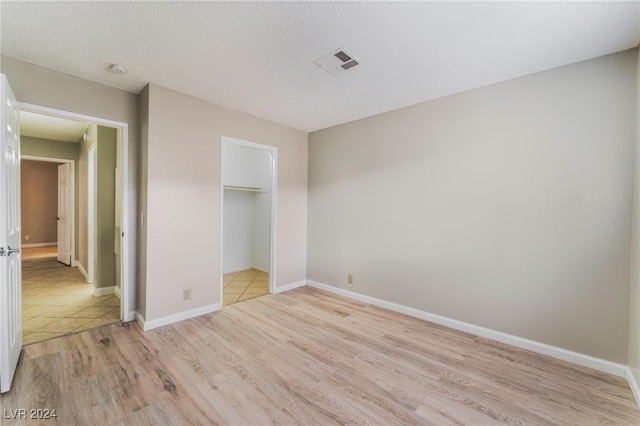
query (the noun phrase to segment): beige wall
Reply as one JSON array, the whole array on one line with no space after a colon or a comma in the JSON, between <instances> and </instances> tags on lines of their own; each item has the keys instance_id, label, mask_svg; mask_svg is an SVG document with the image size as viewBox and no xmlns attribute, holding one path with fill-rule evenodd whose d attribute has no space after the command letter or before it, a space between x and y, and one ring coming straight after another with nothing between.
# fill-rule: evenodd
<instances>
[{"instance_id":1,"label":"beige wall","mask_svg":"<svg viewBox=\"0 0 640 426\"><path fill-rule=\"evenodd\" d=\"M309 176L308 279L481 326L612 361L626 363L629 326L629 270L635 91L637 50L632 50L489 86L312 133L309 137ZM354 274L354 285L346 284L348 273Z\"/></svg>"},{"instance_id":2,"label":"beige wall","mask_svg":"<svg viewBox=\"0 0 640 426\"><path fill-rule=\"evenodd\" d=\"M114 248L115 211L115 177L117 142L117 134L116 129L102 126L98 126L97 133L97 174L96 211L97 215L96 232L96 287L110 287L116 285L116 266Z\"/></svg>"},{"instance_id":3,"label":"beige wall","mask_svg":"<svg viewBox=\"0 0 640 426\"><path fill-rule=\"evenodd\" d=\"M277 245L276 285L281 286L305 280L307 196L307 134L242 113L224 108L154 85L142 94L149 97L141 102L148 105L148 134L143 136L143 161L148 169L147 182L143 181L146 209L142 211L146 217L146 320L153 320L186 311L220 303L220 222L221 202L220 179L220 157L221 135L271 146L278 147ZM192 288L192 300L182 301L182 289L187 286Z\"/></svg>"},{"instance_id":4,"label":"beige wall","mask_svg":"<svg viewBox=\"0 0 640 426\"><path fill-rule=\"evenodd\" d=\"M54 219L57 215L57 185L58 163L22 160L21 165L21 216L23 244L57 243L57 223ZM29 241L25 240L25 235L29 235Z\"/></svg>"},{"instance_id":5,"label":"beige wall","mask_svg":"<svg viewBox=\"0 0 640 426\"><path fill-rule=\"evenodd\" d=\"M129 272L129 281L133 284L130 289L135 292L136 276L136 259L137 253L136 236L138 161L138 96L134 94L23 62L3 56L0 71L6 74L18 101L125 123L129 125L129 139L128 152L129 162L127 183L129 210L129 228L125 230L128 247L131 258ZM135 308L135 294L130 295Z\"/></svg>"},{"instance_id":6,"label":"beige wall","mask_svg":"<svg viewBox=\"0 0 640 426\"><path fill-rule=\"evenodd\" d=\"M635 379L636 384L640 385L640 56L639 54L637 67L636 106L635 161L634 188L633 223L631 267L632 273L631 279L630 302L630 316L628 364ZM640 393L635 396L640 403Z\"/></svg>"}]
</instances>

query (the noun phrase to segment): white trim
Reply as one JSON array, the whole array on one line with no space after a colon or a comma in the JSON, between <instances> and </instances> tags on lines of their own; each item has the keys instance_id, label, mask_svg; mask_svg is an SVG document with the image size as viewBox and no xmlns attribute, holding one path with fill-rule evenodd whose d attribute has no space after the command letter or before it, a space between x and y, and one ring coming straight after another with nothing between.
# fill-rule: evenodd
<instances>
[{"instance_id":1,"label":"white trim","mask_svg":"<svg viewBox=\"0 0 640 426\"><path fill-rule=\"evenodd\" d=\"M21 155L21 159L24 160L43 162L60 163L64 163L68 164L75 163L76 160L63 158L42 156L30 155L26 154L28 155Z\"/></svg>"},{"instance_id":2,"label":"white trim","mask_svg":"<svg viewBox=\"0 0 640 426\"><path fill-rule=\"evenodd\" d=\"M223 271L223 274L227 274L232 273L241 272L253 269L261 272L268 273L270 273L268 269L253 265L249 266L236 268L230 269L232 270Z\"/></svg>"},{"instance_id":3,"label":"white trim","mask_svg":"<svg viewBox=\"0 0 640 426\"><path fill-rule=\"evenodd\" d=\"M542 354L621 377L625 377L626 365L616 363L542 343L486 328L453 319L413 308L364 295L310 280L306 280L307 285L350 298L414 317L487 338Z\"/></svg>"},{"instance_id":4,"label":"white trim","mask_svg":"<svg viewBox=\"0 0 640 426\"><path fill-rule=\"evenodd\" d=\"M113 294L119 299L121 299L121 291L120 287L116 286L114 286L114 290Z\"/></svg>"},{"instance_id":5,"label":"white trim","mask_svg":"<svg viewBox=\"0 0 640 426\"><path fill-rule=\"evenodd\" d=\"M144 331L147 331L159 327L171 324L188 319L217 311L221 309L221 303L217 303L186 311L149 321L145 320L140 314L136 314L136 318Z\"/></svg>"},{"instance_id":6,"label":"white trim","mask_svg":"<svg viewBox=\"0 0 640 426\"><path fill-rule=\"evenodd\" d=\"M130 270L129 224L129 129L127 124L119 126L120 138L121 174L120 178L121 188L120 194L122 199L121 200L120 231L121 229L120 244L120 290L125 293L121 300L121 316L123 321L134 321L136 313L135 301L136 289L135 281L129 275Z\"/></svg>"},{"instance_id":7,"label":"white trim","mask_svg":"<svg viewBox=\"0 0 640 426\"><path fill-rule=\"evenodd\" d=\"M87 156L87 263L88 283L95 283L97 253L97 169L98 165L97 150L97 142L88 147Z\"/></svg>"},{"instance_id":8,"label":"white trim","mask_svg":"<svg viewBox=\"0 0 640 426\"><path fill-rule=\"evenodd\" d=\"M223 274L235 273L244 271L248 270L252 268L252 266L247 266L245 267L233 268L233 269L225 271L223 271Z\"/></svg>"},{"instance_id":9,"label":"white trim","mask_svg":"<svg viewBox=\"0 0 640 426\"><path fill-rule=\"evenodd\" d=\"M73 112L24 102L19 102L21 110L34 112L43 114L72 119L79 121L83 121L104 126L117 128L129 125L126 123L97 117Z\"/></svg>"},{"instance_id":10,"label":"white trim","mask_svg":"<svg viewBox=\"0 0 640 426\"><path fill-rule=\"evenodd\" d=\"M271 195L271 229L270 242L271 246L269 272L269 291L273 293L276 289L276 276L277 240L277 224L278 174L278 149L274 147L271 148L272 158L272 172Z\"/></svg>"},{"instance_id":11,"label":"white trim","mask_svg":"<svg viewBox=\"0 0 640 426\"><path fill-rule=\"evenodd\" d=\"M292 290L306 285L307 283L308 282L304 280L292 283L281 286L277 286L272 293L273 294L277 294Z\"/></svg>"},{"instance_id":12,"label":"white trim","mask_svg":"<svg viewBox=\"0 0 640 426\"><path fill-rule=\"evenodd\" d=\"M635 398L635 400L639 408L640 408L640 386L638 383L632 370L628 365L626 368L626 377L632 392Z\"/></svg>"},{"instance_id":13,"label":"white trim","mask_svg":"<svg viewBox=\"0 0 640 426\"><path fill-rule=\"evenodd\" d=\"M146 323L145 319L140 313L136 312L135 317L136 322L139 324L140 328L144 331L145 323Z\"/></svg>"},{"instance_id":14,"label":"white trim","mask_svg":"<svg viewBox=\"0 0 640 426\"><path fill-rule=\"evenodd\" d=\"M224 245L224 186L222 182L222 170L220 176L220 184L221 188L220 193L220 206L219 210L220 216L220 239L219 262L219 299L221 306L224 299L223 295L224 285L223 259ZM221 170L222 168L222 160L223 162L222 153L222 138L221 140L220 148ZM144 330L144 323L141 324Z\"/></svg>"},{"instance_id":15,"label":"white trim","mask_svg":"<svg viewBox=\"0 0 640 426\"><path fill-rule=\"evenodd\" d=\"M33 248L48 247L52 247L57 246L57 243L55 242L51 243L43 243L25 244L21 244L22 248Z\"/></svg>"},{"instance_id":16,"label":"white trim","mask_svg":"<svg viewBox=\"0 0 640 426\"><path fill-rule=\"evenodd\" d=\"M136 320L138 313L134 311L135 312L130 312L124 315L124 318L122 318L123 323L124 322L128 322Z\"/></svg>"},{"instance_id":17,"label":"white trim","mask_svg":"<svg viewBox=\"0 0 640 426\"><path fill-rule=\"evenodd\" d=\"M88 274L87 272L83 266L79 261L76 261L76 266L78 270L84 278L86 282L88 278Z\"/></svg>"},{"instance_id":18,"label":"white trim","mask_svg":"<svg viewBox=\"0 0 640 426\"><path fill-rule=\"evenodd\" d=\"M130 229L129 210L129 123L118 121L72 112L24 102L19 102L21 110L83 121L108 127L112 127L121 130L122 146L121 156L122 160L122 203L121 228L125 234L121 239L121 284L124 295L121 304L121 315L131 322L136 314L134 305L136 290L135 282L130 275L131 263L129 252L130 248L128 242ZM77 261L77 255L72 257L72 267L76 264L80 270L82 265ZM72 238L72 244L75 244L75 238ZM76 232L74 226L71 232ZM59 160L64 163L64 158ZM85 270L85 280L87 275Z\"/></svg>"},{"instance_id":19,"label":"white trim","mask_svg":"<svg viewBox=\"0 0 640 426\"><path fill-rule=\"evenodd\" d=\"M247 147L264 150L271 151L278 148L272 146L239 139L226 136L221 136L221 142L227 142Z\"/></svg>"},{"instance_id":20,"label":"white trim","mask_svg":"<svg viewBox=\"0 0 640 426\"><path fill-rule=\"evenodd\" d=\"M100 297L114 294L114 290L115 286L108 286L110 287L106 287L94 288L94 297Z\"/></svg>"}]
</instances>

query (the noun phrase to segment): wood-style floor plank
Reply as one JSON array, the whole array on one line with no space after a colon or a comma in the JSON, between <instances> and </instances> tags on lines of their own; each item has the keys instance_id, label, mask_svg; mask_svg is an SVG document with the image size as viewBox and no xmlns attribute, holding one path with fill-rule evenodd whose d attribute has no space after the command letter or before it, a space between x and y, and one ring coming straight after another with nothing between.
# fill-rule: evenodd
<instances>
[{"instance_id":1,"label":"wood-style floor plank","mask_svg":"<svg viewBox=\"0 0 640 426\"><path fill-rule=\"evenodd\" d=\"M640 425L640 411L624 378L617 377L314 289L301 288L279 295L269 295L228 306L224 310L145 332L135 323L112 325L25 346L11 392L2 395L3 424L88 425L276 424L291 425L363 424L482 425L503 424L526 425L588 425L597 424ZM51 420L6 418L19 409L56 409L57 418Z\"/></svg>"}]
</instances>

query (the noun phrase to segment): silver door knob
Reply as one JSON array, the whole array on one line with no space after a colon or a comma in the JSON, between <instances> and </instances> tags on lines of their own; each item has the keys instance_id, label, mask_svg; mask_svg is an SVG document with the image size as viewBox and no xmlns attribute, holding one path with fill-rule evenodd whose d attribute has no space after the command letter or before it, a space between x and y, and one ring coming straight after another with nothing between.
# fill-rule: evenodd
<instances>
[{"instance_id":1,"label":"silver door knob","mask_svg":"<svg viewBox=\"0 0 640 426\"><path fill-rule=\"evenodd\" d=\"M0 256L9 256L13 253L19 253L21 249L17 248L12 248L9 246L8 245L8 250L5 250L4 247L0 247Z\"/></svg>"}]
</instances>

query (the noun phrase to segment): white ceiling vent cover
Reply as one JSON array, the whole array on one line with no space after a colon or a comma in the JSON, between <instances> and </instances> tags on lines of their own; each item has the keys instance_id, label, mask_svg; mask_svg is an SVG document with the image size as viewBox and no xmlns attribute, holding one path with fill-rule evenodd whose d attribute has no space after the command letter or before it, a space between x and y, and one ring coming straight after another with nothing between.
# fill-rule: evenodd
<instances>
[{"instance_id":1,"label":"white ceiling vent cover","mask_svg":"<svg viewBox=\"0 0 640 426\"><path fill-rule=\"evenodd\" d=\"M338 75L360 64L360 61L354 57L351 53L346 50L341 48L314 61L315 64L329 73L334 76Z\"/></svg>"}]
</instances>

